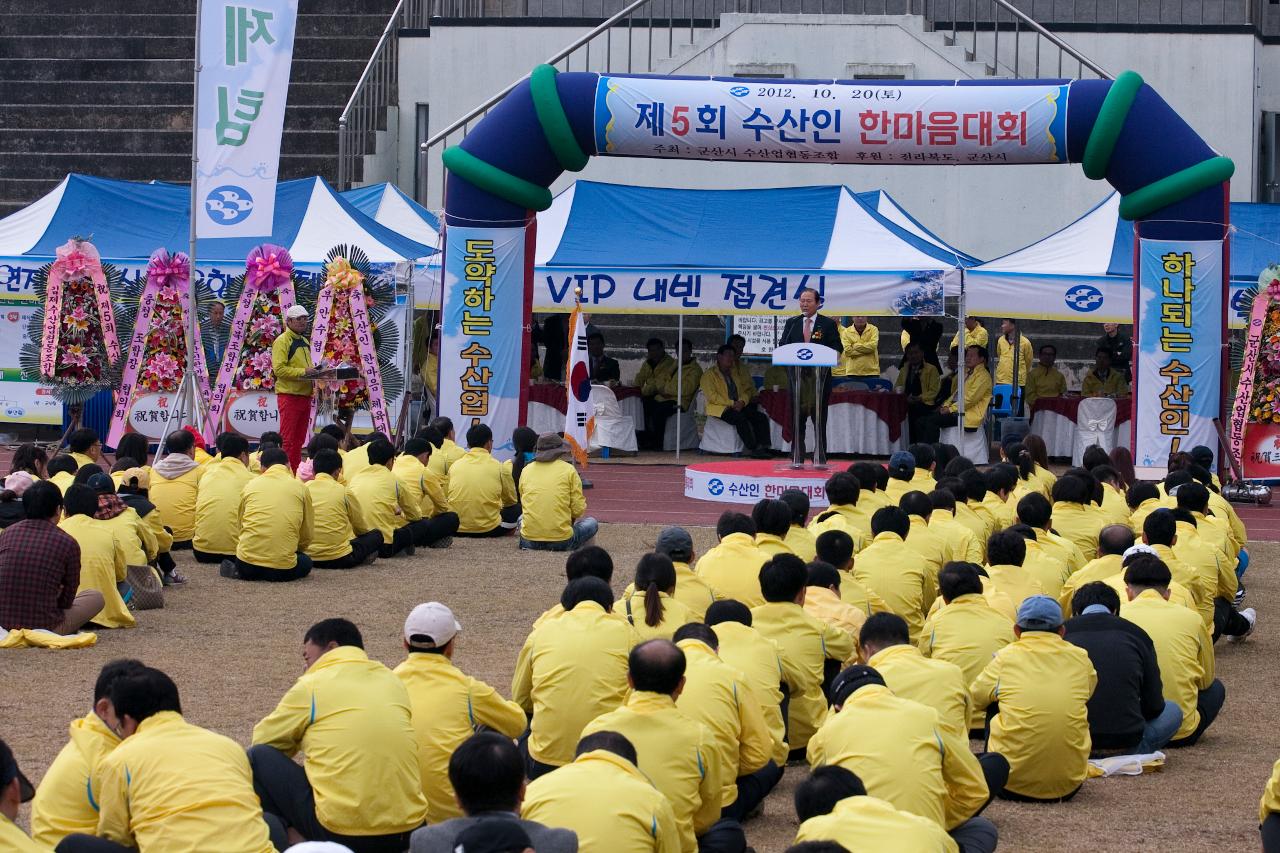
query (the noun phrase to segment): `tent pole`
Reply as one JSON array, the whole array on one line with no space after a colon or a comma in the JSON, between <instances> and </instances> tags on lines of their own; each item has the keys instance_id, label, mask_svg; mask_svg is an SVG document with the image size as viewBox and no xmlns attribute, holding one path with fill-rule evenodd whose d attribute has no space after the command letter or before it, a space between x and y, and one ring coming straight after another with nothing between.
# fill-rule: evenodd
<instances>
[{"instance_id":1,"label":"tent pole","mask_svg":"<svg viewBox=\"0 0 1280 853\"><path fill-rule=\"evenodd\" d=\"M961 444L963 448L963 432L965 425L965 354L967 349L966 308L965 273L962 267L958 312L960 328L958 332L959 348L956 381L957 418L961 433L962 440Z\"/></svg>"},{"instance_id":2,"label":"tent pole","mask_svg":"<svg viewBox=\"0 0 1280 853\"><path fill-rule=\"evenodd\" d=\"M677 410L675 414L676 418L676 461L679 462L681 457L682 437L682 425L681 421L683 394L683 312L678 317L677 366Z\"/></svg>"}]
</instances>

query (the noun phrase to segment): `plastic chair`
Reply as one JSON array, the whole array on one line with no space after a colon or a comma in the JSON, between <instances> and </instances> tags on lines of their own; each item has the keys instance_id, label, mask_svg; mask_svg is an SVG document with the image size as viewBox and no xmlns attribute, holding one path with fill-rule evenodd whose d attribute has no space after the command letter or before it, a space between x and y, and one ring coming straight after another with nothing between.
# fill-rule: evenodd
<instances>
[{"instance_id":1,"label":"plastic chair","mask_svg":"<svg viewBox=\"0 0 1280 853\"><path fill-rule=\"evenodd\" d=\"M690 412L681 412L680 417L679 450L684 450L698 448L700 439L698 432L695 414L691 405ZM677 449L676 419L674 414L667 419L664 433L663 446L663 451L673 451Z\"/></svg>"},{"instance_id":2,"label":"plastic chair","mask_svg":"<svg viewBox=\"0 0 1280 853\"><path fill-rule=\"evenodd\" d=\"M1018 396L1011 384L998 384L993 387L991 404L989 410L989 414L994 417L1004 417L1011 416L1016 409Z\"/></svg>"},{"instance_id":3,"label":"plastic chair","mask_svg":"<svg viewBox=\"0 0 1280 853\"><path fill-rule=\"evenodd\" d=\"M880 392L890 392L894 390L894 384L890 381L882 377L877 377L862 381L867 385L868 390Z\"/></svg>"},{"instance_id":4,"label":"plastic chair","mask_svg":"<svg viewBox=\"0 0 1280 853\"><path fill-rule=\"evenodd\" d=\"M1117 408L1114 399L1098 397L1082 399L1077 412L1076 429L1072 458L1074 466L1081 466L1084 452L1090 447L1096 445L1109 452L1115 447L1116 437Z\"/></svg>"},{"instance_id":5,"label":"plastic chair","mask_svg":"<svg viewBox=\"0 0 1280 853\"><path fill-rule=\"evenodd\" d=\"M614 449L634 452L638 450L638 446L633 417L621 411L614 391L607 386L593 384L591 395L594 412L594 429L588 440L590 449L602 449L606 454L609 449Z\"/></svg>"}]
</instances>

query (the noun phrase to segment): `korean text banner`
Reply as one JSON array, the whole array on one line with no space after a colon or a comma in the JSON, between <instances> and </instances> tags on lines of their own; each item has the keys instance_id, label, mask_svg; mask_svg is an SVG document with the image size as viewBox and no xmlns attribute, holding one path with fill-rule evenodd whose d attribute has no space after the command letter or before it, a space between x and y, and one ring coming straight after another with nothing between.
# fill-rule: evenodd
<instances>
[{"instance_id":1,"label":"korean text banner","mask_svg":"<svg viewBox=\"0 0 1280 853\"><path fill-rule=\"evenodd\" d=\"M950 86L940 85L908 86L824 82L704 80L601 76L596 90L595 133L598 153L607 155L719 160L894 164L1066 163L1066 109L1069 85Z\"/></svg>"},{"instance_id":2,"label":"korean text banner","mask_svg":"<svg viewBox=\"0 0 1280 853\"><path fill-rule=\"evenodd\" d=\"M1166 472L1169 454L1199 445L1217 447L1214 418L1218 417L1221 401L1221 354L1223 310L1223 253L1220 241L1164 241L1141 239L1139 252L1138 363L1135 412L1135 463L1140 477L1157 478Z\"/></svg>"},{"instance_id":3,"label":"korean text banner","mask_svg":"<svg viewBox=\"0 0 1280 853\"><path fill-rule=\"evenodd\" d=\"M507 459L511 433L520 423L524 313L525 228L494 229L453 226L446 233L438 405L440 415L451 418L460 437L474 423L483 422L493 430L496 456Z\"/></svg>"},{"instance_id":4,"label":"korean text banner","mask_svg":"<svg viewBox=\"0 0 1280 853\"><path fill-rule=\"evenodd\" d=\"M201 238L270 236L273 232L275 195L284 114L291 65L298 0L204 0L199 27L201 70L199 74L196 189L196 234Z\"/></svg>"}]
</instances>

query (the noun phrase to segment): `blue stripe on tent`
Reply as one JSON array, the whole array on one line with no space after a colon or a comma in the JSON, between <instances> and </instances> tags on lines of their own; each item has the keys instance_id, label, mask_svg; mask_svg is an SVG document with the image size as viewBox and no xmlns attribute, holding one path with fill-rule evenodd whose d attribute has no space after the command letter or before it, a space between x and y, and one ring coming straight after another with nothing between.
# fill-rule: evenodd
<instances>
[{"instance_id":1,"label":"blue stripe on tent","mask_svg":"<svg viewBox=\"0 0 1280 853\"><path fill-rule=\"evenodd\" d=\"M975 266L983 263L980 259L956 249L919 221L903 206L884 190L873 190L853 193L873 210L878 212L879 201L882 196L925 235L941 247L954 251L958 257L957 265L966 267Z\"/></svg>"},{"instance_id":2,"label":"blue stripe on tent","mask_svg":"<svg viewBox=\"0 0 1280 853\"><path fill-rule=\"evenodd\" d=\"M438 218L392 183L380 183L341 192L339 195L369 217L376 217L384 190L388 188L397 195L422 219L435 229L439 230Z\"/></svg>"},{"instance_id":3,"label":"blue stripe on tent","mask_svg":"<svg viewBox=\"0 0 1280 853\"><path fill-rule=\"evenodd\" d=\"M1232 230L1230 248L1230 278L1234 281L1255 281L1263 269L1280 260L1280 204L1234 202L1229 205ZM1132 276L1134 240L1132 223L1122 220L1117 220L1111 258L1107 271L1109 275Z\"/></svg>"},{"instance_id":4,"label":"blue stripe on tent","mask_svg":"<svg viewBox=\"0 0 1280 853\"><path fill-rule=\"evenodd\" d=\"M699 190L620 186L579 180L576 185L572 210L551 265L575 265L729 267L780 267L819 268L825 260L842 187L826 186L760 190Z\"/></svg>"},{"instance_id":5,"label":"blue stripe on tent","mask_svg":"<svg viewBox=\"0 0 1280 853\"><path fill-rule=\"evenodd\" d=\"M901 241L909 244L915 249L940 261L944 268L962 265L960 256L917 236L893 222L878 212L873 205L864 200L857 194L849 191L852 198L864 211L886 230Z\"/></svg>"}]
</instances>

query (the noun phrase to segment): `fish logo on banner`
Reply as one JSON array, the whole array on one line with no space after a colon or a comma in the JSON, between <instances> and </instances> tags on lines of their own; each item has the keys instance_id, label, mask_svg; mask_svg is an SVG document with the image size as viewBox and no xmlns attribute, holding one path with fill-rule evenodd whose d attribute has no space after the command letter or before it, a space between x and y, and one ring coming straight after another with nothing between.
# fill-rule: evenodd
<instances>
[{"instance_id":1,"label":"fish logo on banner","mask_svg":"<svg viewBox=\"0 0 1280 853\"><path fill-rule=\"evenodd\" d=\"M586 325L582 317L580 303L576 303L570 318L568 340L570 354L568 370L566 418L564 436L571 447L575 458L582 465L587 464L588 441L594 426L594 408L591 398L591 383L588 362Z\"/></svg>"},{"instance_id":2,"label":"fish logo on banner","mask_svg":"<svg viewBox=\"0 0 1280 853\"><path fill-rule=\"evenodd\" d=\"M1101 307L1104 301L1104 295L1099 289L1091 285L1084 284L1071 287L1065 294L1065 301L1067 306L1076 312L1087 313L1094 311Z\"/></svg>"}]
</instances>

